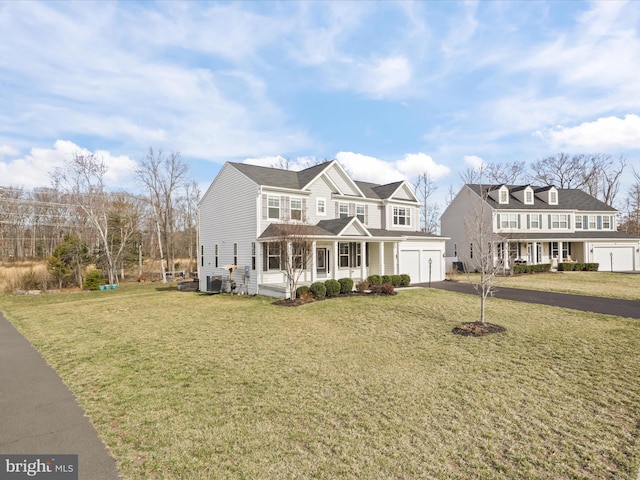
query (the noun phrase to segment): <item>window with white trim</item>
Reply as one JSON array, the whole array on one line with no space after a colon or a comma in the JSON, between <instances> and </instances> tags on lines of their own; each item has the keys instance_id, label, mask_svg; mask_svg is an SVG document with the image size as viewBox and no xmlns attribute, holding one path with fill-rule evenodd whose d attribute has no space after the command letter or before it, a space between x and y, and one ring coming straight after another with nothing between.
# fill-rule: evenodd
<instances>
[{"instance_id":1,"label":"window with white trim","mask_svg":"<svg viewBox=\"0 0 640 480\"><path fill-rule=\"evenodd\" d=\"M555 214L551 215L551 228L554 229L564 229L568 228L568 215L564 214Z\"/></svg>"},{"instance_id":2,"label":"window with white trim","mask_svg":"<svg viewBox=\"0 0 640 480\"><path fill-rule=\"evenodd\" d=\"M280 196L268 196L268 219L280 219Z\"/></svg>"},{"instance_id":3,"label":"window with white trim","mask_svg":"<svg viewBox=\"0 0 640 480\"><path fill-rule=\"evenodd\" d=\"M339 245L339 267L348 267L350 266L349 262L350 258L350 244L342 241Z\"/></svg>"},{"instance_id":4,"label":"window with white trim","mask_svg":"<svg viewBox=\"0 0 640 480\"><path fill-rule=\"evenodd\" d=\"M339 213L339 218L345 218L349 216L349 212L348 203L340 202L338 211Z\"/></svg>"},{"instance_id":5,"label":"window with white trim","mask_svg":"<svg viewBox=\"0 0 640 480\"><path fill-rule=\"evenodd\" d=\"M533 198L533 192L530 190L526 190L525 193L525 204L532 204L534 203Z\"/></svg>"},{"instance_id":6,"label":"window with white trim","mask_svg":"<svg viewBox=\"0 0 640 480\"><path fill-rule=\"evenodd\" d=\"M507 204L508 202L508 191L504 189L502 189L499 194L500 196L499 204Z\"/></svg>"},{"instance_id":7,"label":"window with white trim","mask_svg":"<svg viewBox=\"0 0 640 480\"><path fill-rule=\"evenodd\" d=\"M541 228L540 223L540 218L539 214L531 214L529 217L529 228L532 229L539 229Z\"/></svg>"},{"instance_id":8,"label":"window with white trim","mask_svg":"<svg viewBox=\"0 0 640 480\"><path fill-rule=\"evenodd\" d=\"M550 190L549 195L549 203L552 204L557 205L558 201L557 195L557 191L553 190Z\"/></svg>"},{"instance_id":9,"label":"window with white trim","mask_svg":"<svg viewBox=\"0 0 640 480\"><path fill-rule=\"evenodd\" d=\"M608 230L611 229L611 216L607 215L606 215L602 217L602 229Z\"/></svg>"},{"instance_id":10,"label":"window with white trim","mask_svg":"<svg viewBox=\"0 0 640 480\"><path fill-rule=\"evenodd\" d=\"M301 198L295 197L290 197L290 216L291 220L296 220L301 221L303 216L302 213L303 208L302 207L303 202Z\"/></svg>"},{"instance_id":11,"label":"window with white trim","mask_svg":"<svg viewBox=\"0 0 640 480\"><path fill-rule=\"evenodd\" d=\"M326 199L324 198L317 198L316 201L316 211L317 215L322 216L326 216Z\"/></svg>"},{"instance_id":12,"label":"window with white trim","mask_svg":"<svg viewBox=\"0 0 640 480\"><path fill-rule=\"evenodd\" d=\"M365 205L361 204L357 204L356 207L356 216L364 225L365 221Z\"/></svg>"},{"instance_id":13,"label":"window with white trim","mask_svg":"<svg viewBox=\"0 0 640 480\"><path fill-rule=\"evenodd\" d=\"M411 226L411 209L408 207L403 207L397 206L393 208L393 225Z\"/></svg>"},{"instance_id":14,"label":"window with white trim","mask_svg":"<svg viewBox=\"0 0 640 480\"><path fill-rule=\"evenodd\" d=\"M281 254L280 243L274 242L268 242L264 244L264 257L265 271L270 270L280 270L281 260Z\"/></svg>"},{"instance_id":15,"label":"window with white trim","mask_svg":"<svg viewBox=\"0 0 640 480\"><path fill-rule=\"evenodd\" d=\"M597 229L597 222L596 217L595 215L591 215L589 216L588 217L588 228L589 230L593 230Z\"/></svg>"},{"instance_id":16,"label":"window with white trim","mask_svg":"<svg viewBox=\"0 0 640 480\"><path fill-rule=\"evenodd\" d=\"M575 215L574 220L574 228L577 229L581 230L583 228L582 223L583 225L583 220L582 215Z\"/></svg>"},{"instance_id":17,"label":"window with white trim","mask_svg":"<svg viewBox=\"0 0 640 480\"><path fill-rule=\"evenodd\" d=\"M508 228L513 229L518 228L518 226L519 214L501 214L501 228L507 229Z\"/></svg>"}]
</instances>

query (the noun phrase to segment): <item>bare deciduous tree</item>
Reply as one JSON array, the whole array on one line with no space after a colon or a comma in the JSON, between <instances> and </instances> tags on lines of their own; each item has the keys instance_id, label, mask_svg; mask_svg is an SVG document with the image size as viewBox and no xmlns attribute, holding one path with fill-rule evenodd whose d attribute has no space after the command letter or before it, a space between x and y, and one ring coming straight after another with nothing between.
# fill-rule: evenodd
<instances>
[{"instance_id":1,"label":"bare deciduous tree","mask_svg":"<svg viewBox=\"0 0 640 480\"><path fill-rule=\"evenodd\" d=\"M431 201L433 195L437 189L433 179L426 170L417 177L414 183L414 190L417 197L421 204L420 213L420 220L421 230L424 232L436 233L438 227L439 207L437 203Z\"/></svg>"},{"instance_id":2,"label":"bare deciduous tree","mask_svg":"<svg viewBox=\"0 0 640 480\"><path fill-rule=\"evenodd\" d=\"M288 292L289 298L295 298L298 283L305 271L310 267L314 253L313 250L313 242L309 234L311 226L299 223L288 223L284 224L271 225L274 230L272 246L279 252L280 258L280 270L284 273L288 287Z\"/></svg>"},{"instance_id":3,"label":"bare deciduous tree","mask_svg":"<svg viewBox=\"0 0 640 480\"><path fill-rule=\"evenodd\" d=\"M155 151L151 147L145 158L141 161L140 166L136 171L137 179L149 190L149 201L152 207L155 222L161 265L162 281L166 283L165 251L167 253L172 271L174 271L175 263L175 198L178 190L184 185L188 171L188 165L184 163L179 153L173 152L166 154L161 150Z\"/></svg>"}]
</instances>

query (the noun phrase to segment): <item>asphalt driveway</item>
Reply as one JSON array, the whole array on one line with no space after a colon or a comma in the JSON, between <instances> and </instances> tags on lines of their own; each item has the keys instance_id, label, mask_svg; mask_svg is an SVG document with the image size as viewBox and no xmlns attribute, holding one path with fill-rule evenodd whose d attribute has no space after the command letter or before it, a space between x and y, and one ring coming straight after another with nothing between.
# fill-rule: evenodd
<instances>
[{"instance_id":1,"label":"asphalt driveway","mask_svg":"<svg viewBox=\"0 0 640 480\"><path fill-rule=\"evenodd\" d=\"M571 309L632 318L640 318L640 301L607 298L559 293L500 287L494 289L493 297L502 299L567 308ZM431 282L431 288L435 288L455 292L478 295L472 284L451 281ZM413 286L428 287L426 283Z\"/></svg>"}]
</instances>

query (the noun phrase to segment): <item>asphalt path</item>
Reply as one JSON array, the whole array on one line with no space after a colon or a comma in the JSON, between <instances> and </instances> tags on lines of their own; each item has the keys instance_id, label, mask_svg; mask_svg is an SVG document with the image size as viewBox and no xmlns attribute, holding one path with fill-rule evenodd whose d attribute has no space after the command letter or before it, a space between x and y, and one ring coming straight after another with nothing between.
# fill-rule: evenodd
<instances>
[{"instance_id":1,"label":"asphalt path","mask_svg":"<svg viewBox=\"0 0 640 480\"><path fill-rule=\"evenodd\" d=\"M55 371L0 312L0 454L41 455L54 455L71 454L78 455L78 480L116 480L120 478L115 462L90 421L72 394ZM0 479L3 471L0 467Z\"/></svg>"},{"instance_id":2,"label":"asphalt path","mask_svg":"<svg viewBox=\"0 0 640 480\"><path fill-rule=\"evenodd\" d=\"M584 311L630 318L640 318L640 301L607 298L521 289L501 287L494 287L493 298L510 300L529 303L546 305ZM478 294L473 285L454 281L431 282L431 288L476 295ZM424 283L416 285L428 288L428 284Z\"/></svg>"}]
</instances>

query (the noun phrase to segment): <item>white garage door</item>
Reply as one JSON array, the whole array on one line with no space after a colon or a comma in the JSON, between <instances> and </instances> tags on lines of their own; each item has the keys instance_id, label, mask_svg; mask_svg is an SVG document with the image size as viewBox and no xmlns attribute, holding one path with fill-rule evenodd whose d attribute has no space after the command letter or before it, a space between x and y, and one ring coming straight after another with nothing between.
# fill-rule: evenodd
<instances>
[{"instance_id":1,"label":"white garage door","mask_svg":"<svg viewBox=\"0 0 640 480\"><path fill-rule=\"evenodd\" d=\"M400 274L409 274L412 283L421 283L429 281L429 259L432 259L431 268L431 281L439 281L443 279L441 268L441 252L437 251L423 250L404 250L400 252Z\"/></svg>"},{"instance_id":2,"label":"white garage door","mask_svg":"<svg viewBox=\"0 0 640 480\"><path fill-rule=\"evenodd\" d=\"M608 247L603 246L599 247L594 247L593 254L594 262L599 264L599 271L630 271L634 269L634 248L631 246L614 246Z\"/></svg>"}]
</instances>

